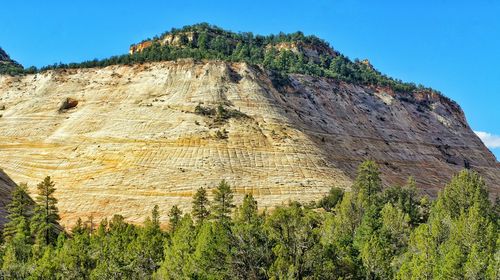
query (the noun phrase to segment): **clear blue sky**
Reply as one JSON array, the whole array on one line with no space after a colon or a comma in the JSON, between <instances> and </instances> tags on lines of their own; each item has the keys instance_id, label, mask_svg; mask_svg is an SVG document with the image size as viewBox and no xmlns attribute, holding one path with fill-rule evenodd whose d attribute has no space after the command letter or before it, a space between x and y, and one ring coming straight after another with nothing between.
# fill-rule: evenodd
<instances>
[{"instance_id":1,"label":"clear blue sky","mask_svg":"<svg viewBox=\"0 0 500 280\"><path fill-rule=\"evenodd\" d=\"M411 81L438 89L461 105L473 130L490 133L481 135L499 159L500 156L500 1L488 0L465 1L457 0L383 1L332 0L328 1L158 1L139 0L105 1L88 0L58 1L3 1L0 22L0 45L15 59L26 66L41 66L58 62L74 62L126 53L130 44L161 33L171 28L201 22L207 22L234 31L251 31L255 34L302 31L307 34L314 34L330 42L333 47L351 58L368 58L376 68L389 75L407 81Z\"/></svg>"}]
</instances>

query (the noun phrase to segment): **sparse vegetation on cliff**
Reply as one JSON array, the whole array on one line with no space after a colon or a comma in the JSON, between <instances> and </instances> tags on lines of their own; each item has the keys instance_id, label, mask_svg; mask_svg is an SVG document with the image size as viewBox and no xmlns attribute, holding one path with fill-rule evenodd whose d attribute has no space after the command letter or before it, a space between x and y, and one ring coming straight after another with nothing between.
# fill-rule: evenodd
<instances>
[{"instance_id":1,"label":"sparse vegetation on cliff","mask_svg":"<svg viewBox=\"0 0 500 280\"><path fill-rule=\"evenodd\" d=\"M56 200L52 198L54 184L48 177L39 186L40 193L33 213L33 203L26 193L26 186L17 187L13 192L1 251L2 277L9 279L499 279L498 248L499 206L491 203L483 180L473 171L465 170L457 174L432 204L427 198L417 194L412 178L404 187L383 188L376 163L369 161L360 165L351 193L334 188L320 202L304 205L294 202L259 213L256 199L250 194L246 194L240 206L234 204L235 193L224 179L213 191L213 198L210 202L203 187L194 194L192 215L174 206L169 211L169 230L160 230L160 212L157 206L152 207L152 212L141 227L126 223L123 216L116 215L110 220L104 219L97 225L91 216L85 223L80 219L70 232L58 232ZM47 220L38 218L48 213Z\"/></svg>"},{"instance_id":2,"label":"sparse vegetation on cliff","mask_svg":"<svg viewBox=\"0 0 500 280\"><path fill-rule=\"evenodd\" d=\"M247 118L249 117L239 110L228 108L221 104L214 108L213 107L203 106L202 104L198 104L194 109L194 113L203 116L208 117L213 119L213 124L221 124L232 118L236 119Z\"/></svg>"}]
</instances>

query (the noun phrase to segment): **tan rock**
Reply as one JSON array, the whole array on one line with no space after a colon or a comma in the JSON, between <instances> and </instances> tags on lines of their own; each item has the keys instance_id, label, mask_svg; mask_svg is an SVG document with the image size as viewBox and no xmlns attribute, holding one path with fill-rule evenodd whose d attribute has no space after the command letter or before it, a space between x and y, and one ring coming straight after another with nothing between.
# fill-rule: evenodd
<instances>
[{"instance_id":1,"label":"tan rock","mask_svg":"<svg viewBox=\"0 0 500 280\"><path fill-rule=\"evenodd\" d=\"M498 194L500 178L499 164L469 128L460 110L453 102L438 98L429 100L430 105L422 110L417 103L402 101L385 91L350 85L331 80L299 75L292 76L289 85L276 90L265 70L241 63L180 61L128 66L114 66L98 69L57 70L21 77L0 76L0 97L6 108L0 121L0 165L15 182L28 182L30 189L34 193L36 184L49 174L57 184L56 192L64 225L72 225L77 218L93 215L95 219L122 213L130 222L142 222L155 204L159 204L164 222L171 205L179 204L183 210L189 211L192 194L200 187L214 188L221 179L226 179L236 190L238 200L248 191L255 195L261 207L272 207L288 200L311 201L326 193L331 186L349 188L357 165L365 159L374 159L381 165L384 181L389 184L402 184L410 174L416 177L420 189L434 195L455 172L463 168L465 161L484 176L493 192ZM193 112L198 104L215 108L221 104L232 110L239 110L249 118L230 118L221 123ZM79 103L77 108L60 115L57 111L59 103L70 94ZM217 131L226 132L225 137L216 137ZM444 125L437 116L447 120L448 124Z\"/></svg>"}]
</instances>

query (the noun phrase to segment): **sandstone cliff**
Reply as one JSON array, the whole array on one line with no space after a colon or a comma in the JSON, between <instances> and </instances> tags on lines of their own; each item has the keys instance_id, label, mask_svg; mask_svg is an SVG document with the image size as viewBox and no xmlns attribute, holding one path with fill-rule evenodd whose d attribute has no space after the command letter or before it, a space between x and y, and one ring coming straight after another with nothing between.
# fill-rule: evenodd
<instances>
[{"instance_id":1,"label":"sandstone cliff","mask_svg":"<svg viewBox=\"0 0 500 280\"><path fill-rule=\"evenodd\" d=\"M178 61L129 66L110 66L105 68L56 70L20 77L0 76L0 106L5 106L0 122L0 165L15 182L28 182L31 190L47 175L52 176L57 185L57 196L64 224L71 224L78 218L93 215L96 219L120 213L133 222L142 222L155 204L159 205L165 220L168 209L177 203L186 211L190 206L191 196L198 187L213 188L222 179L229 181L239 194L252 191L262 207L270 207L288 200L311 201L326 193L331 186L350 187L358 163L365 159L374 159L380 164L386 184L402 184L410 174L416 178L420 189L432 195L456 172L465 166L478 170L485 178L493 193L498 193L500 186L500 165L468 126L461 110L455 103L439 95L422 92L410 98L398 96L388 89L356 86L330 79L293 74L287 81L277 84L266 70L242 63ZM213 115L196 113L196 106L215 111L219 106L239 116L220 119ZM69 99L77 101L72 107L61 110L61 105Z\"/></svg>"}]
</instances>

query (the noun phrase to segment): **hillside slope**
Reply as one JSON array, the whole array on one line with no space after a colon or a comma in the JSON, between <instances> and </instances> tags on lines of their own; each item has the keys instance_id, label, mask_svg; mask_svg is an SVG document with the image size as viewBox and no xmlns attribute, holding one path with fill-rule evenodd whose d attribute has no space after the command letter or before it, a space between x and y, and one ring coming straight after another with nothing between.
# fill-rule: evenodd
<instances>
[{"instance_id":1,"label":"hillside slope","mask_svg":"<svg viewBox=\"0 0 500 280\"><path fill-rule=\"evenodd\" d=\"M1 48L0 49L0 74L13 74L18 73L23 71L23 66L17 62L11 59L7 53Z\"/></svg>"},{"instance_id":2,"label":"hillside slope","mask_svg":"<svg viewBox=\"0 0 500 280\"><path fill-rule=\"evenodd\" d=\"M122 213L129 221L141 222L155 204L159 205L165 220L167 210L175 203L188 210L193 192L200 187L213 188L222 179L228 180L238 193L252 192L263 208L291 200L309 201L317 198L333 186L348 188L357 165L364 159L375 159L381 166L386 184L402 184L410 174L417 179L418 187L433 195L457 171L465 165L479 171L486 179L493 193L499 193L500 168L494 157L468 127L461 110L452 102L437 95L419 96L414 100L402 99L389 90L355 86L331 79L292 74L289 80L277 82L266 70L244 63L181 60L130 66L111 66L103 68L56 70L18 77L0 76L0 106L5 105L0 122L0 165L15 182L28 182L31 190L47 175L52 176L57 185L57 196L64 224L71 224L79 217L93 216L99 218ZM68 98L73 98L72 106L60 107Z\"/></svg>"}]
</instances>

